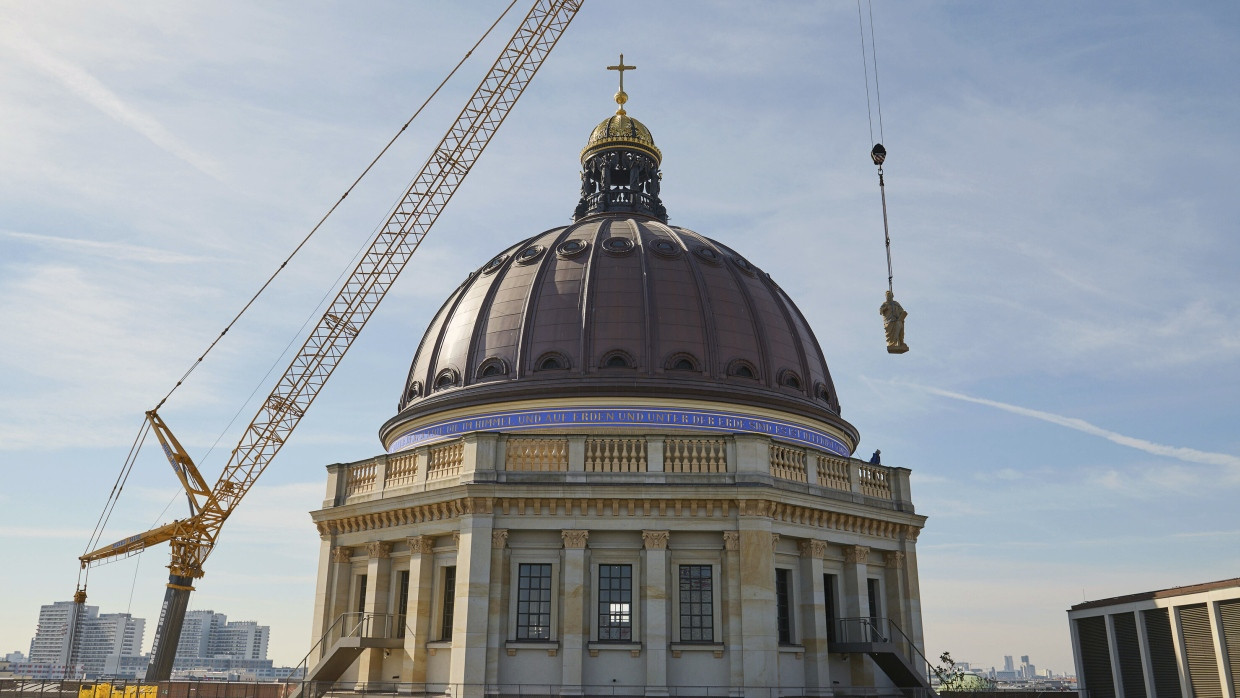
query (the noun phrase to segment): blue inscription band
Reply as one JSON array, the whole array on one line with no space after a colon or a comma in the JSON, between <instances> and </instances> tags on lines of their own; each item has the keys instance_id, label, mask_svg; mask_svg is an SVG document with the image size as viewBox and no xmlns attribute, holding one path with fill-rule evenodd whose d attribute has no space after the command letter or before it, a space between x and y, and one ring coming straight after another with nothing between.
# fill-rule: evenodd
<instances>
[{"instance_id":1,"label":"blue inscription band","mask_svg":"<svg viewBox=\"0 0 1240 698\"><path fill-rule=\"evenodd\" d=\"M535 409L501 412L433 423L407 433L394 441L388 449L392 453L456 437L466 433L480 431L518 431L563 428L567 426L654 427L664 429L685 429L731 433L739 432L763 434L779 440L824 450L848 458L851 452L841 440L825 432L794 423L734 413L701 410L610 407L592 408Z\"/></svg>"}]
</instances>

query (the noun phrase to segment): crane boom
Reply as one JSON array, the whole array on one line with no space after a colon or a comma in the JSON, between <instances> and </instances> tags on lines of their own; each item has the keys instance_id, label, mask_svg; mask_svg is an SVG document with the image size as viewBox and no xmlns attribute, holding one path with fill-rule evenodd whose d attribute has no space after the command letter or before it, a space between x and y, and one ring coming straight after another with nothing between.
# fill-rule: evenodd
<instances>
[{"instance_id":1,"label":"crane boom","mask_svg":"<svg viewBox=\"0 0 1240 698\"><path fill-rule=\"evenodd\" d=\"M160 681L169 678L192 581L203 576L203 564L214 548L222 526L289 437L370 317L580 8L582 0L537 0L435 149L253 418L209 495L198 487L197 470L171 435L153 412L148 414L173 467L191 499L191 516L82 555L82 566L133 553L166 540L172 543L170 574L146 680Z\"/></svg>"}]
</instances>

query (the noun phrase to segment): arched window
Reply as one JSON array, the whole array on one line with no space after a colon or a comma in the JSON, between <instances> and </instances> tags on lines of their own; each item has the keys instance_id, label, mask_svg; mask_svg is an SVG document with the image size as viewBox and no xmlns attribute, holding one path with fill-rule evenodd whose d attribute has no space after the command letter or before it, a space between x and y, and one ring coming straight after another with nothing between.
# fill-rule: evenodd
<instances>
[{"instance_id":1,"label":"arched window","mask_svg":"<svg viewBox=\"0 0 1240 698\"><path fill-rule=\"evenodd\" d=\"M568 358L564 355L558 352L549 352L544 354L535 362L536 370L540 371L567 370L570 366Z\"/></svg>"},{"instance_id":2,"label":"arched window","mask_svg":"<svg viewBox=\"0 0 1240 698\"><path fill-rule=\"evenodd\" d=\"M438 373L434 383L434 389L437 391L455 386L459 379L459 374L454 368L445 368Z\"/></svg>"},{"instance_id":3,"label":"arched window","mask_svg":"<svg viewBox=\"0 0 1240 698\"><path fill-rule=\"evenodd\" d=\"M508 372L508 367L504 360L497 357L489 357L480 364L475 376L480 379L484 379L506 375Z\"/></svg>"},{"instance_id":4,"label":"arched window","mask_svg":"<svg viewBox=\"0 0 1240 698\"><path fill-rule=\"evenodd\" d=\"M666 371L674 371L697 372L701 371L700 364L697 359L691 354L684 352L680 352L672 355L666 360L664 366Z\"/></svg>"},{"instance_id":5,"label":"arched window","mask_svg":"<svg viewBox=\"0 0 1240 698\"><path fill-rule=\"evenodd\" d=\"M620 350L614 350L605 354L600 363L600 368L634 368L636 363L631 355L624 351Z\"/></svg>"},{"instance_id":6,"label":"arched window","mask_svg":"<svg viewBox=\"0 0 1240 698\"><path fill-rule=\"evenodd\" d=\"M780 372L778 379L779 385L798 390L802 390L802 381L798 374L789 369L785 369Z\"/></svg>"},{"instance_id":7,"label":"arched window","mask_svg":"<svg viewBox=\"0 0 1240 698\"><path fill-rule=\"evenodd\" d=\"M758 372L754 364L744 359L736 359L729 363L727 374L730 376L754 380L758 379Z\"/></svg>"}]
</instances>

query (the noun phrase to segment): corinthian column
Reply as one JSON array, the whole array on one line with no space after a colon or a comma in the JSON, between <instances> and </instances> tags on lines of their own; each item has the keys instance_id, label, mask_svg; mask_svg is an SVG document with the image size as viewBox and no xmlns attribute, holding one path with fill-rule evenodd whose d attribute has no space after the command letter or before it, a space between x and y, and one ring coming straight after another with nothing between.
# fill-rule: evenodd
<instances>
[{"instance_id":1,"label":"corinthian column","mask_svg":"<svg viewBox=\"0 0 1240 698\"><path fill-rule=\"evenodd\" d=\"M645 558L644 571L645 575L644 584L646 600L642 626L645 630L646 672L646 696L667 696L667 659L669 639L667 623L668 613L668 598L667 579L669 531L643 531L644 554Z\"/></svg>"}]
</instances>

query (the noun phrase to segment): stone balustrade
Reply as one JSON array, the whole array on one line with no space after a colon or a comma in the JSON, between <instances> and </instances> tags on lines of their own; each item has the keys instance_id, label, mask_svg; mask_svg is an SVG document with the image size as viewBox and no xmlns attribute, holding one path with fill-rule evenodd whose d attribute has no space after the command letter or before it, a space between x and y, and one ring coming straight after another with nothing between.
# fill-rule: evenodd
<instances>
[{"instance_id":1,"label":"stone balustrade","mask_svg":"<svg viewBox=\"0 0 1240 698\"><path fill-rule=\"evenodd\" d=\"M568 484L588 482L588 477L601 477L618 484L661 484L665 483L734 484L740 482L799 488L811 494L868 502L887 501L893 509L912 512L908 469L877 465L775 440L765 436L744 434L717 436L648 435L545 435L474 433L446 442L348 464L329 465L328 507L471 483L492 482L534 483L552 481Z\"/></svg>"}]
</instances>

